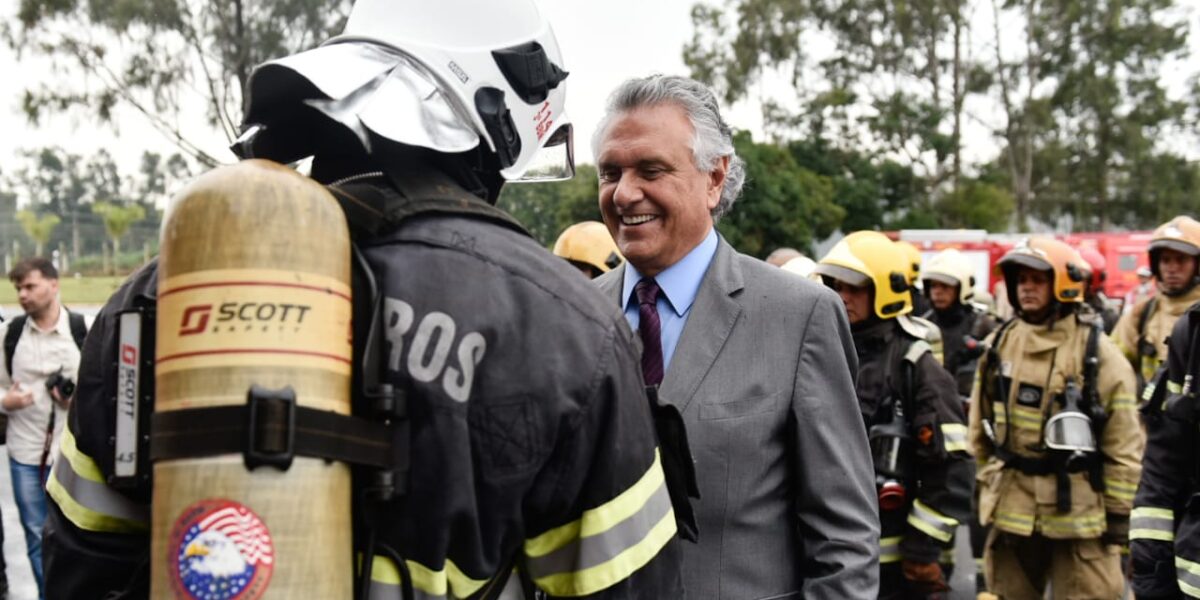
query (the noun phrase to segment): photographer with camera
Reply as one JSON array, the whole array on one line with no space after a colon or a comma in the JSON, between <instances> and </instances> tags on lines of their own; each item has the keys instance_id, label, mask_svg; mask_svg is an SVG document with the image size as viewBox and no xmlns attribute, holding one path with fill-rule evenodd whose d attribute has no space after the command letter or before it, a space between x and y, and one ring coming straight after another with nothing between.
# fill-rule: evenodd
<instances>
[{"instance_id":1,"label":"photographer with camera","mask_svg":"<svg viewBox=\"0 0 1200 600\"><path fill-rule=\"evenodd\" d=\"M3 368L0 372L0 389L5 390L0 408L8 417L6 432L13 491L26 541L28 554L41 597L42 584L41 536L46 514L45 482L52 456L66 418L66 411L74 390L82 343L87 331L87 323L82 315L70 313L60 302L57 270L48 259L36 257L19 262L7 275L14 285L24 314L0 325L0 337L3 341Z\"/></svg>"}]
</instances>

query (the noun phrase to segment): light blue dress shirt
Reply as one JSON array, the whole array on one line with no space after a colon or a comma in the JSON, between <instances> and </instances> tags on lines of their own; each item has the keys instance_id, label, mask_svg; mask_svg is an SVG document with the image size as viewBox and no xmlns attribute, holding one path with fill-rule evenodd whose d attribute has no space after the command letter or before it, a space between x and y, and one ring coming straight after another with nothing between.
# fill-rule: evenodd
<instances>
[{"instance_id":1,"label":"light blue dress shirt","mask_svg":"<svg viewBox=\"0 0 1200 600\"><path fill-rule=\"evenodd\" d=\"M717 249L718 241L716 230L712 229L703 241L680 260L654 277L662 292L656 302L661 324L661 342L663 354L663 372L666 373L701 283ZM626 261L623 282L624 313L633 330L637 333L640 320L638 299L634 291L636 285L643 277L632 264Z\"/></svg>"}]
</instances>

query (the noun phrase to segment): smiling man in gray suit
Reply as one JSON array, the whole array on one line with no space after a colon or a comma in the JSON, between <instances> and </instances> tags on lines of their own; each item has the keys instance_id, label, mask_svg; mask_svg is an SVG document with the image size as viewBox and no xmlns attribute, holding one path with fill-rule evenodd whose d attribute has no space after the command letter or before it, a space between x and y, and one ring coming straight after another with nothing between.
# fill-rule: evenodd
<instances>
[{"instance_id":1,"label":"smiling man in gray suit","mask_svg":"<svg viewBox=\"0 0 1200 600\"><path fill-rule=\"evenodd\" d=\"M684 545L684 578L690 598L761 599L864 599L876 597L879 532L872 463L852 381L857 363L845 313L837 296L818 285L735 251L715 232L715 220L728 211L739 193L745 174L713 95L703 84L681 77L656 76L624 82L610 98L607 114L593 140L600 181L600 206L605 222L628 263L596 281L618 303L643 342L643 372L647 385L659 385L661 400L678 407L687 425L701 494L696 506L700 543Z\"/></svg>"}]
</instances>

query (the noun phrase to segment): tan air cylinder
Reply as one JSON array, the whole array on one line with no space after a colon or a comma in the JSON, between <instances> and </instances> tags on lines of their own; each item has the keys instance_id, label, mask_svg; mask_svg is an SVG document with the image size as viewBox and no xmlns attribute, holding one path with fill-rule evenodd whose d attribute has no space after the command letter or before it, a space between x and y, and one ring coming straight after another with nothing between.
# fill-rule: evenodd
<instances>
[{"instance_id":1,"label":"tan air cylinder","mask_svg":"<svg viewBox=\"0 0 1200 600\"><path fill-rule=\"evenodd\" d=\"M156 361L156 412L246 403L251 385L274 389L293 387L297 405L349 414L351 375L351 257L348 228L337 201L318 183L270 161L252 160L215 169L199 178L177 197L163 227L159 271ZM240 453L221 456L160 461L154 464L151 597L197 599L349 598L352 594L352 563L350 470L345 464L297 456L286 472L266 465L248 472Z\"/></svg>"}]
</instances>

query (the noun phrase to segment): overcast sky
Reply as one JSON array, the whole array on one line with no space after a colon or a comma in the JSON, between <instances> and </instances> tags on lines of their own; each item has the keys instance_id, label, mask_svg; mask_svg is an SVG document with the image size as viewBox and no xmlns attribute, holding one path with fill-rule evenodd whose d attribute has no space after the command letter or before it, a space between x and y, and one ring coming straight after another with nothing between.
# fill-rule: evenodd
<instances>
[{"instance_id":1,"label":"overcast sky","mask_svg":"<svg viewBox=\"0 0 1200 600\"><path fill-rule=\"evenodd\" d=\"M690 10L695 0L537 0L555 28L569 72L567 109L575 125L577 162L591 162L590 136L600 117L607 94L624 78L658 72L687 74L681 58L683 44L691 38ZM20 63L8 46L0 46L0 171L8 170L18 149L57 144L84 155L104 146L130 171L143 150L172 151L164 139L144 124L139 115L120 112L119 131L90 124L85 118L58 116L36 129L27 125L19 107L24 82L39 77L47 65L26 59ZM964 137L969 161L990 159L997 147L984 121L994 117L992 106L967 106L982 119L972 120ZM1192 38L1193 57L1188 64L1171 69L1171 74L1200 72L1200 23L1197 19L1200 0L1180 0L1196 33ZM736 128L749 129L761 140L761 120L755 103L744 103L725 109L727 118ZM986 52L991 32L990 9L980 10L973 16L976 52ZM223 152L223 138L219 132L205 130L204 119L198 115L194 131L211 140L207 149L231 160L233 155ZM9 19L15 13L18 0L0 0L0 14ZM1191 147L1179 149L1199 159L1200 152ZM790 89L771 90L780 95L792 94Z\"/></svg>"}]
</instances>

